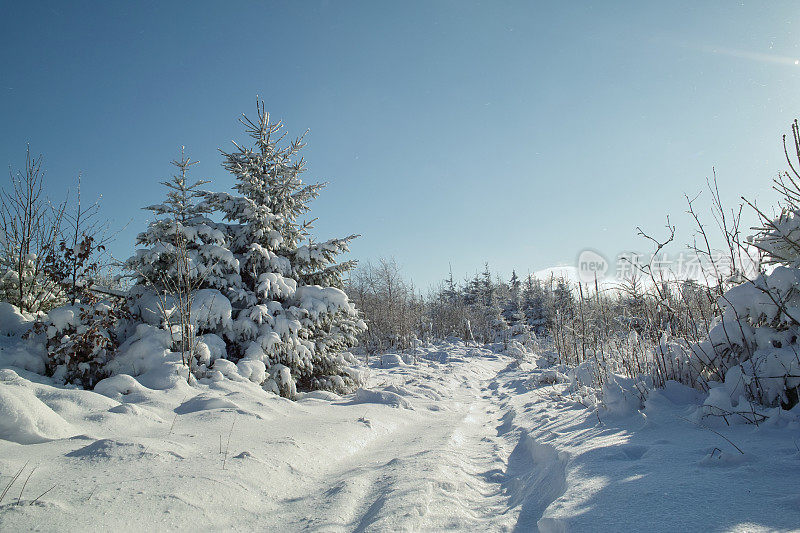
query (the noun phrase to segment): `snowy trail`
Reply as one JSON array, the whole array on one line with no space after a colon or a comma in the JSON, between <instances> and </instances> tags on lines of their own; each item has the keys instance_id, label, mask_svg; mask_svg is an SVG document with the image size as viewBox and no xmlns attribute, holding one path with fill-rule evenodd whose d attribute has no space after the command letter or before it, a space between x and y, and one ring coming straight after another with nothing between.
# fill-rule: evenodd
<instances>
[{"instance_id":1,"label":"snowy trail","mask_svg":"<svg viewBox=\"0 0 800 533\"><path fill-rule=\"evenodd\" d=\"M800 529L800 456L797 427L720 427L716 429L747 452L740 455L720 437L687 421L697 404L696 392L679 386L652 392L643 411L618 403L600 413L586 408L565 383L538 380L546 371L530 361L517 365L511 357L457 343L424 348L418 360L404 365L396 355L373 365L369 389L346 397L314 392L295 402L264 393L252 383L223 380L191 387L181 383L165 390L146 389L130 381L119 395L57 388L26 372L0 368L0 372L0 491L20 469L28 484L17 483L0 506L0 531L94 531L100 523L108 530L251 531L590 531L647 530L767 531Z\"/></svg>"},{"instance_id":2,"label":"snowy trail","mask_svg":"<svg viewBox=\"0 0 800 533\"><path fill-rule=\"evenodd\" d=\"M434 530L449 529L470 530L488 526L496 530L513 528L515 513L509 513L503 483L509 444L502 433L505 413L498 409L497 392L486 387L489 381L477 382L453 380L443 392L448 410L431 411L416 421L372 442L330 470L324 472L310 485L318 487L306 497L303 507L318 509L316 518L302 520L292 526L347 531L386 530Z\"/></svg>"}]
</instances>

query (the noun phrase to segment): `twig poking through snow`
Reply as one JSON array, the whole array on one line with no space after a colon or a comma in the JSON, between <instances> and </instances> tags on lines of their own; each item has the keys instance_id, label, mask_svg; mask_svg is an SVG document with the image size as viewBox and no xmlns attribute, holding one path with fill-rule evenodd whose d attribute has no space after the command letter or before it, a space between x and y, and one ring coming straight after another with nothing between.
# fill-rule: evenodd
<instances>
[{"instance_id":1,"label":"twig poking through snow","mask_svg":"<svg viewBox=\"0 0 800 533\"><path fill-rule=\"evenodd\" d=\"M712 432L721 437L734 447L739 453L744 455L744 452L735 444L729 439L719 432L711 428L695 422L693 422L687 418L683 417L678 417L688 422L693 423L699 427L707 430Z\"/></svg>"},{"instance_id":2,"label":"twig poking through snow","mask_svg":"<svg viewBox=\"0 0 800 533\"><path fill-rule=\"evenodd\" d=\"M33 505L34 504L41 498L52 490L57 486L57 485L58 484L54 485L49 489L48 489L37 497L37 498L30 502L29 505Z\"/></svg>"},{"instance_id":3,"label":"twig poking through snow","mask_svg":"<svg viewBox=\"0 0 800 533\"><path fill-rule=\"evenodd\" d=\"M27 483L35 470L37 470L35 466L29 473L23 485L19 495L18 498L17 504L19 505L21 501L22 496Z\"/></svg>"},{"instance_id":4,"label":"twig poking through snow","mask_svg":"<svg viewBox=\"0 0 800 533\"><path fill-rule=\"evenodd\" d=\"M14 475L6 486L2 493L0 493L0 503L1 503L13 484L14 484L21 474L26 466L27 466L28 462L27 461L15 475Z\"/></svg>"},{"instance_id":5,"label":"twig poking through snow","mask_svg":"<svg viewBox=\"0 0 800 533\"><path fill-rule=\"evenodd\" d=\"M238 414L238 411L237 411L232 422L232 423L227 440L225 451L225 454L223 460L223 470L225 469L226 461L229 449L229 446L232 433Z\"/></svg>"},{"instance_id":6,"label":"twig poking through snow","mask_svg":"<svg viewBox=\"0 0 800 533\"><path fill-rule=\"evenodd\" d=\"M176 413L173 419L172 423L168 432L167 437L169 437L170 436L176 422L178 415L178 413Z\"/></svg>"}]
</instances>

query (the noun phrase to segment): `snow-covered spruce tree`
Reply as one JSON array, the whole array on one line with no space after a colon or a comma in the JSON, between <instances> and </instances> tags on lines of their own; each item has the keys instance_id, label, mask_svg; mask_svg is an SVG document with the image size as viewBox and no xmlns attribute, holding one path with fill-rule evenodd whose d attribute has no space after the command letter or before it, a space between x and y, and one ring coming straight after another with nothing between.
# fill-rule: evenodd
<instances>
[{"instance_id":1,"label":"snow-covered spruce tree","mask_svg":"<svg viewBox=\"0 0 800 533\"><path fill-rule=\"evenodd\" d=\"M496 342L504 336L508 327L502 315L502 310L499 297L499 284L494 284L487 262L483 272L466 281L463 291L463 299L468 311L468 330L466 338L472 336L484 343Z\"/></svg>"},{"instance_id":2,"label":"snow-covered spruce tree","mask_svg":"<svg viewBox=\"0 0 800 533\"><path fill-rule=\"evenodd\" d=\"M171 162L178 169L171 179L161 183L168 189L166 198L162 203L145 207L157 216L137 238L137 245L141 247L125 263L126 268L133 273L134 284L130 292L130 307L135 316L143 322L167 329L173 338L173 350L182 353L184 363L200 376L215 358L224 357L224 337L232 338L231 302L219 291L241 283L238 273L239 263L228 248L225 236L207 216L211 209L198 201L207 194L200 189L208 180L189 181L187 174L191 166L197 163L186 156L182 148L180 159Z\"/></svg>"},{"instance_id":3,"label":"snow-covered spruce tree","mask_svg":"<svg viewBox=\"0 0 800 533\"><path fill-rule=\"evenodd\" d=\"M528 274L523 284L522 293L522 302L521 306L525 317L526 324L538 332L547 332L550 322L550 316L548 313L547 294L540 280L536 278L531 274Z\"/></svg>"},{"instance_id":4,"label":"snow-covered spruce tree","mask_svg":"<svg viewBox=\"0 0 800 533\"><path fill-rule=\"evenodd\" d=\"M488 263L486 263L485 268L480 278L480 289L483 302L483 310L485 314L486 342L495 342L507 335L508 325L502 314L502 309L499 295L500 289L499 283L497 284L493 283Z\"/></svg>"},{"instance_id":5,"label":"snow-covered spruce tree","mask_svg":"<svg viewBox=\"0 0 800 533\"><path fill-rule=\"evenodd\" d=\"M702 383L708 384L710 391L706 405L708 414L725 417L727 421L757 422L764 417L756 411L751 402L770 407L789 409L798 404L800 381L800 257L800 161L800 131L796 120L792 126L794 145L791 157L785 152L790 169L776 180L776 189L784 197L781 212L776 216L770 216L751 205L758 212L762 226L749 242L763 253L763 266L755 277L729 289L718 300L723 315L715 321L706 339L692 346L690 360Z\"/></svg>"},{"instance_id":6,"label":"snow-covered spruce tree","mask_svg":"<svg viewBox=\"0 0 800 533\"><path fill-rule=\"evenodd\" d=\"M522 310L522 292L521 288L522 284L514 270L512 270L512 276L509 282L508 289L508 296L504 306L502 315L506 322L512 329L515 333L520 331L524 325L525 316Z\"/></svg>"},{"instance_id":7,"label":"snow-covered spruce tree","mask_svg":"<svg viewBox=\"0 0 800 533\"><path fill-rule=\"evenodd\" d=\"M348 244L355 236L315 243L310 236L311 223L298 220L309 210L309 203L318 196L325 184L304 184L301 178L306 163L298 154L304 146L303 136L284 144L283 123L271 122L262 102L258 102L256 119L240 118L253 143L252 149L235 143L235 150L224 154L224 167L234 175L236 195L225 193L208 193L202 206L222 212L224 220L215 227L225 234L226 245L238 263L238 271L233 272L224 291L234 309L233 340L228 351L230 357L264 362L273 378L264 385L285 396L294 396L297 387L346 391L361 381L361 374L352 368L356 361L346 350L356 344L356 336L367 327L343 291L342 275L356 265L351 261L336 263L336 256L348 250Z\"/></svg>"}]
</instances>

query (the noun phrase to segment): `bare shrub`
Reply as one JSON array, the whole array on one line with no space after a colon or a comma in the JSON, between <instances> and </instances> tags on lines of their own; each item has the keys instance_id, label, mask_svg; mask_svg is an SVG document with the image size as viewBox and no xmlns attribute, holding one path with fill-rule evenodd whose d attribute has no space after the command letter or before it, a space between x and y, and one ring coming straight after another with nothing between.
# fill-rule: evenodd
<instances>
[{"instance_id":1,"label":"bare shrub","mask_svg":"<svg viewBox=\"0 0 800 533\"><path fill-rule=\"evenodd\" d=\"M42 156L33 157L28 146L24 169L16 172L10 170L11 188L0 192L0 299L10 302L24 312L35 313L48 310L63 301L62 286L46 270L48 253L57 248L66 202L54 205L44 196L43 181Z\"/></svg>"}]
</instances>

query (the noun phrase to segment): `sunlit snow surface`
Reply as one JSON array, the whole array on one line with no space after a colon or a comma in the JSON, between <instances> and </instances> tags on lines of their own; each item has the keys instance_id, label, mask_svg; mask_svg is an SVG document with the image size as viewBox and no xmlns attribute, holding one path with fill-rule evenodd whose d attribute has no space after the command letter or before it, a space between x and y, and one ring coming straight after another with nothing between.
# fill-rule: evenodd
<instances>
[{"instance_id":1,"label":"sunlit snow surface","mask_svg":"<svg viewBox=\"0 0 800 533\"><path fill-rule=\"evenodd\" d=\"M419 349L417 355L372 357L369 387L345 398L318 391L293 402L267 393L251 382L225 379L192 387L178 381L166 390L150 390L132 379L118 378L99 393L55 387L25 370L0 369L0 492L23 466L27 465L0 505L0 530L85 531L107 530L378 531L612 531L627 530L672 531L781 530L800 528L800 434L794 421L772 427L712 426L745 452L741 454L722 437L693 423L700 399L694 392L675 384L651 395L643 412L618 406L613 411L582 406L559 372L537 368L533 354L520 365L508 356L454 342Z\"/></svg>"}]
</instances>

